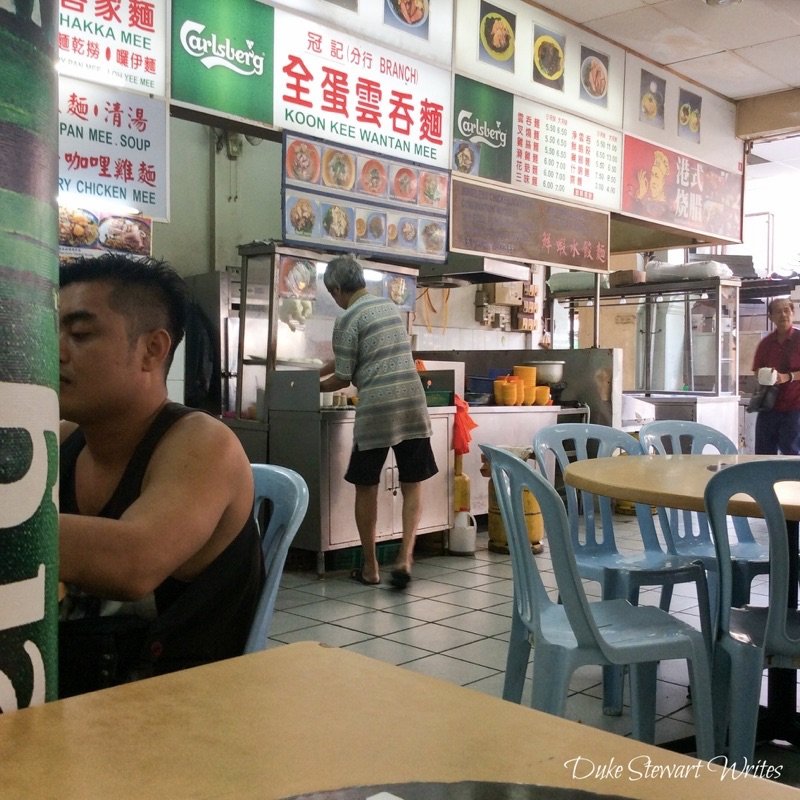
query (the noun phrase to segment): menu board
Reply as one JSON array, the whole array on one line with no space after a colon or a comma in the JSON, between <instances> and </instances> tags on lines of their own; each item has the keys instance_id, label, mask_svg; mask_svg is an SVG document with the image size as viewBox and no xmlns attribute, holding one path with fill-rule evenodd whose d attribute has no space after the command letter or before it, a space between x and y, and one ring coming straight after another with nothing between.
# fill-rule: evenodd
<instances>
[{"instance_id":1,"label":"menu board","mask_svg":"<svg viewBox=\"0 0 800 800\"><path fill-rule=\"evenodd\" d=\"M610 214L606 212L538 197L510 189L501 188L454 176L451 188L451 234L450 247L452 251L597 271L608 271Z\"/></svg>"},{"instance_id":2,"label":"menu board","mask_svg":"<svg viewBox=\"0 0 800 800\"><path fill-rule=\"evenodd\" d=\"M59 73L112 86L119 86L163 97L166 93L167 60L166 55L167 21L167 3L137 0L117 0L110 2L79 0L61 0L58 4L58 35Z\"/></svg>"},{"instance_id":3,"label":"menu board","mask_svg":"<svg viewBox=\"0 0 800 800\"><path fill-rule=\"evenodd\" d=\"M684 153L698 160L714 164L730 172L742 173L744 164L743 141L736 136L736 104L694 84L689 85L678 75L629 53L626 58L623 127L626 133Z\"/></svg>"},{"instance_id":4,"label":"menu board","mask_svg":"<svg viewBox=\"0 0 800 800\"><path fill-rule=\"evenodd\" d=\"M96 257L109 252L114 252L136 257L151 256L152 230L152 220L139 216L123 216L99 212L81 208L70 208L59 206L59 259L64 262L77 257Z\"/></svg>"},{"instance_id":5,"label":"menu board","mask_svg":"<svg viewBox=\"0 0 800 800\"><path fill-rule=\"evenodd\" d=\"M454 119L452 168L458 174L475 176L509 184L521 190L619 211L621 200L622 133L588 120L480 83L456 74L454 86Z\"/></svg>"},{"instance_id":6,"label":"menu board","mask_svg":"<svg viewBox=\"0 0 800 800\"><path fill-rule=\"evenodd\" d=\"M568 21L522 0L459 0L453 61L454 70L489 85L572 112L612 127L622 127L626 53L623 48Z\"/></svg>"},{"instance_id":7,"label":"menu board","mask_svg":"<svg viewBox=\"0 0 800 800\"><path fill-rule=\"evenodd\" d=\"M700 231L716 239L741 241L743 176L708 164L658 145L625 134L624 141L624 192L622 210L629 214L685 230Z\"/></svg>"},{"instance_id":8,"label":"menu board","mask_svg":"<svg viewBox=\"0 0 800 800\"><path fill-rule=\"evenodd\" d=\"M374 255L389 254L395 259L435 262L445 260L449 190L449 176L446 171L379 156L307 138L287 134L284 139L284 176L283 237L285 241L303 245L320 244L326 249L342 249Z\"/></svg>"},{"instance_id":9,"label":"menu board","mask_svg":"<svg viewBox=\"0 0 800 800\"><path fill-rule=\"evenodd\" d=\"M615 210L619 210L622 155L622 133L560 111L517 97L514 102L516 131L512 167L512 186L526 188L565 199L574 199Z\"/></svg>"},{"instance_id":10,"label":"menu board","mask_svg":"<svg viewBox=\"0 0 800 800\"><path fill-rule=\"evenodd\" d=\"M59 80L59 197L64 205L102 209L125 208L124 213L143 213L158 220L168 221L169 203L169 175L167 165L167 105L164 100L61 76Z\"/></svg>"}]
</instances>

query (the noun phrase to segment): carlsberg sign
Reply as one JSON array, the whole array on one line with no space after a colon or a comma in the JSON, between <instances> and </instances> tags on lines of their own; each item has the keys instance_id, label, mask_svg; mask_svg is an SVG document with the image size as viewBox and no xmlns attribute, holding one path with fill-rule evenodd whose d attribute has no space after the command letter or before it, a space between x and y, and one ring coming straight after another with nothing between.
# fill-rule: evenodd
<instances>
[{"instance_id":1,"label":"carlsberg sign","mask_svg":"<svg viewBox=\"0 0 800 800\"><path fill-rule=\"evenodd\" d=\"M250 0L174 0L172 13L171 74L171 94L173 102L221 115L268 124L272 124L274 11L272 7Z\"/></svg>"},{"instance_id":2,"label":"carlsberg sign","mask_svg":"<svg viewBox=\"0 0 800 800\"><path fill-rule=\"evenodd\" d=\"M184 23L180 30L180 41L183 48L189 55L200 59L201 63L208 69L219 67L230 70L240 75L263 75L264 63L264 56L253 52L254 40L246 40L246 50L236 48L229 38L219 39L216 33L206 34L206 25L190 20Z\"/></svg>"}]
</instances>

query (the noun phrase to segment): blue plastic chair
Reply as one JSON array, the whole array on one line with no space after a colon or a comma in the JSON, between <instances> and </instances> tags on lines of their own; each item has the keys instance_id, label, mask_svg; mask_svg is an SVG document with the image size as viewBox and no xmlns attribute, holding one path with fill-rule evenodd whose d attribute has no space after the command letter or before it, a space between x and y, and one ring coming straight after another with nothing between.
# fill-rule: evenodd
<instances>
[{"instance_id":1,"label":"blue plastic chair","mask_svg":"<svg viewBox=\"0 0 800 800\"><path fill-rule=\"evenodd\" d=\"M657 662L664 659L685 659L688 664L693 697L697 753L700 758L712 758L714 751L709 652L702 633L654 606L634 606L624 599L604 600L588 603L574 553L565 506L554 488L526 463L499 448L480 445L491 466L491 474L510 549L513 574L516 632L512 626L512 636L523 635L533 644L532 707L563 717L571 676L575 669L588 664L611 665L630 665L633 737L646 742L654 742ZM550 599L529 546L522 493L525 488L533 494L541 509L561 604ZM506 668L521 671L523 680L528 658L509 663Z\"/></svg>"},{"instance_id":2,"label":"blue plastic chair","mask_svg":"<svg viewBox=\"0 0 800 800\"><path fill-rule=\"evenodd\" d=\"M635 509L644 548L633 555L619 552L614 535L612 502L610 498L578 490L565 483L565 492L571 541L580 574L584 578L601 583L601 595L604 600L624 598L637 605L640 586L662 586L659 608L669 612L673 586L682 583L696 583L701 623L710 652L712 632L705 569L699 561L691 557L666 551L658 540L650 506L636 503ZM574 461L594 457L609 457L620 451L630 456L642 455L640 443L628 434L612 427L596 424L565 423L546 427L535 434L533 448L540 471L545 475L551 475L550 465L553 455L562 472ZM604 674L604 714L621 714L623 698L623 675L620 669L605 669ZM508 683L508 699L514 699L521 687ZM599 508L601 525L597 525L596 502Z\"/></svg>"},{"instance_id":3,"label":"blue plastic chair","mask_svg":"<svg viewBox=\"0 0 800 800\"><path fill-rule=\"evenodd\" d=\"M297 472L281 466L262 464L251 464L255 487L253 514L258 525L262 502L269 501L271 505L268 521L261 543L266 575L265 581L245 647L245 654L265 649L272 621L278 588L289 548L306 513L309 500L309 492L305 481Z\"/></svg>"},{"instance_id":4,"label":"blue plastic chair","mask_svg":"<svg viewBox=\"0 0 800 800\"><path fill-rule=\"evenodd\" d=\"M660 454L681 453L699 454L710 451L726 455L738 455L737 446L724 434L709 426L692 421L678 420L657 420L646 424L640 430L639 438L644 452ZM668 546L673 552L702 560L710 572L709 579L712 607L716 607L717 581L715 576L716 554L705 514L683 510L658 508L658 514L662 533ZM769 573L769 549L755 540L746 517L733 517L733 527L737 541L730 546L733 560L733 587L732 604L737 607L743 606L750 601L750 586L755 576Z\"/></svg>"},{"instance_id":5,"label":"blue plastic chair","mask_svg":"<svg viewBox=\"0 0 800 800\"><path fill-rule=\"evenodd\" d=\"M765 667L796 669L800 666L800 611L786 608L789 585L789 556L786 521L775 491L775 484L782 481L800 481L800 460L783 460L778 457L775 461L753 462L732 465L717 473L709 480L705 494L705 503L717 553L720 584L718 621L713 662L713 699L715 707L716 743L720 753L727 733L729 763L736 762L741 770L744 760L753 764L762 674ZM731 496L739 493L750 496L760 506L768 529L771 564L768 607L731 607L734 577L728 534L728 504Z\"/></svg>"}]
</instances>

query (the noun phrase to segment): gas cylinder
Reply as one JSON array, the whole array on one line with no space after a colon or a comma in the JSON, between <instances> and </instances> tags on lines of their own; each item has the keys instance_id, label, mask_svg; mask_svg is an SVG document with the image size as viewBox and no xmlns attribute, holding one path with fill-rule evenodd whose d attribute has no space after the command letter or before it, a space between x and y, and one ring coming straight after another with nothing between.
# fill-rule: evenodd
<instances>
[{"instance_id":1,"label":"gas cylinder","mask_svg":"<svg viewBox=\"0 0 800 800\"><path fill-rule=\"evenodd\" d=\"M454 457L454 511L457 512L470 510L471 497L470 482L469 476L463 473L462 455L457 453Z\"/></svg>"}]
</instances>

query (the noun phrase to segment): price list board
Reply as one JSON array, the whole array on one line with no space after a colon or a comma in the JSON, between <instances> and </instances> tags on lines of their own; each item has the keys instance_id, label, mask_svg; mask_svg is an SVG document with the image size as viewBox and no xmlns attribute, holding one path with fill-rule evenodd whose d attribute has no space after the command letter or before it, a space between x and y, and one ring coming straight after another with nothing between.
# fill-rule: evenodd
<instances>
[{"instance_id":1,"label":"price list board","mask_svg":"<svg viewBox=\"0 0 800 800\"><path fill-rule=\"evenodd\" d=\"M617 131L549 107L537 104L516 96L514 104L515 138L512 159L512 185L516 188L615 210L621 208L622 134Z\"/></svg>"}]
</instances>

